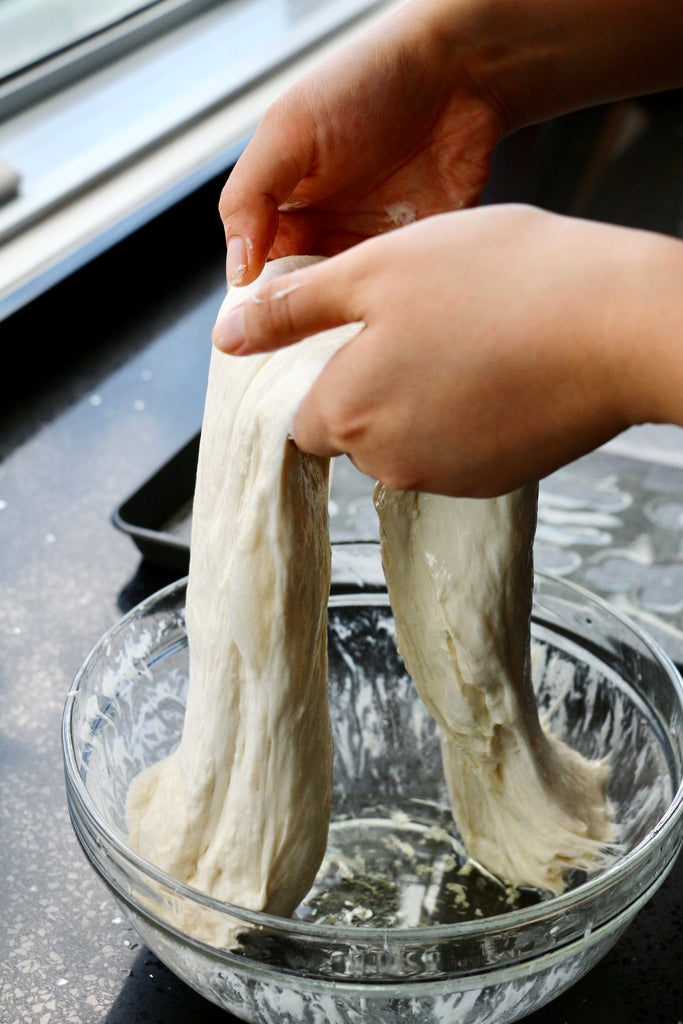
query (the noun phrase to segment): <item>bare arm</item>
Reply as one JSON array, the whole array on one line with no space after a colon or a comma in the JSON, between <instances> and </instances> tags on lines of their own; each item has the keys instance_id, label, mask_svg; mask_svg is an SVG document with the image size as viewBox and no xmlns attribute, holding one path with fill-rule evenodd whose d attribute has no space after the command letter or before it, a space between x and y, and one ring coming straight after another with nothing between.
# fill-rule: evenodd
<instances>
[{"instance_id":1,"label":"bare arm","mask_svg":"<svg viewBox=\"0 0 683 1024\"><path fill-rule=\"evenodd\" d=\"M305 334L345 321L363 320L366 329L330 363L300 408L295 439L304 449L326 455L346 450L361 468L392 486L472 495L496 494L548 473L634 424L647 421L683 424L683 287L683 243L647 233L570 220L515 206L437 215L476 203L487 178L490 156L500 138L521 126L594 103L683 85L683 4L640 0L411 0L379 28L303 80L270 110L226 186L221 205L228 239L239 238L247 255L242 282L253 280L267 256L299 252L338 254L332 261L297 274L283 300L248 303L215 329L216 345L241 353L288 344ZM429 220L393 232L391 209Z\"/></svg>"},{"instance_id":2,"label":"bare arm","mask_svg":"<svg viewBox=\"0 0 683 1024\"><path fill-rule=\"evenodd\" d=\"M492 94L506 133L566 112L609 101L683 86L683 5L655 0L512 0L488 0L484 5L474 4L469 34L473 46L477 48L479 67L477 78ZM457 11L457 5L438 0L447 22L447 7ZM457 27L452 23L452 33L457 34Z\"/></svg>"}]
</instances>

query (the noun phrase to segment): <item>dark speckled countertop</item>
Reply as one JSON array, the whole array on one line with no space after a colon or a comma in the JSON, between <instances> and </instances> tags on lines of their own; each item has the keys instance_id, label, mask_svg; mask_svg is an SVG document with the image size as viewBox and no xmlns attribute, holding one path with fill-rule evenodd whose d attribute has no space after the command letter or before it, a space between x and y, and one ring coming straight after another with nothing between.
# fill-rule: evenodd
<instances>
[{"instance_id":1,"label":"dark speckled countertop","mask_svg":"<svg viewBox=\"0 0 683 1024\"><path fill-rule=\"evenodd\" d=\"M231 1019L180 983L140 942L88 865L72 832L65 801L60 742L61 712L72 678L92 646L123 612L174 577L167 570L143 561L130 539L111 525L111 512L197 431L201 422L211 326L223 292L222 239L214 214L218 181L0 327L5 356L0 433L0 847L0 1024L182 1024L200 1018L207 1024ZM537 551L538 564L587 585L646 624L678 663L683 663L683 443L680 432L645 430L558 473L543 484ZM683 105L676 95L568 121L515 139L500 155L488 199L520 198L563 209L680 234L683 222ZM683 864L682 860L611 953L580 983L528 1019L531 1024L679 1024L683 1019ZM374 528L354 474L342 472L336 478L337 511L333 520L338 537L366 536ZM20 365L8 373L8 351L18 353Z\"/></svg>"}]
</instances>

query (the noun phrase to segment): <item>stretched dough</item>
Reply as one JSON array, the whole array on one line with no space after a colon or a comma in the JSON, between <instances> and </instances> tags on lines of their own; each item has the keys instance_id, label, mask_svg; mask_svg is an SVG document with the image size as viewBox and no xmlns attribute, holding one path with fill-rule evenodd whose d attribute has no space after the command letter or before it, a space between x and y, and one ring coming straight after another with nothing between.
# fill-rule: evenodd
<instances>
[{"instance_id":1,"label":"stretched dough","mask_svg":"<svg viewBox=\"0 0 683 1024\"><path fill-rule=\"evenodd\" d=\"M212 352L195 493L186 612L191 676L183 732L175 753L137 776L128 795L128 819L132 846L171 875L226 903L289 915L310 888L325 849L330 810L332 753L327 700L326 612L330 577L328 514L329 462L301 454L289 439L297 406L328 359L361 328L353 323L269 355L236 358ZM559 890L567 866L592 864L611 835L611 820L604 792L606 765L588 762L541 729L529 676L529 628L536 493L533 488L490 501L471 502L377 489L385 572L403 656L421 695L441 729L445 769L456 820L472 856L507 879ZM232 945L237 927L197 909L195 918L178 920L187 931L216 944ZM270 263L259 281L310 261L295 257ZM244 289L232 289L226 304L242 300Z\"/></svg>"},{"instance_id":2,"label":"stretched dough","mask_svg":"<svg viewBox=\"0 0 683 1024\"><path fill-rule=\"evenodd\" d=\"M530 675L530 621L533 579L532 547L536 523L537 487L533 485L496 499L460 499L375 488L375 502L380 519L382 557L402 656L425 704L440 727L444 768L456 823L469 854L493 872L517 884L527 884L557 892L563 888L563 876L569 867L595 867L603 858L605 844L613 839L612 814L604 792L609 767L604 761L588 761L541 727Z\"/></svg>"},{"instance_id":3,"label":"stretched dough","mask_svg":"<svg viewBox=\"0 0 683 1024\"><path fill-rule=\"evenodd\" d=\"M127 811L131 846L171 875L220 900L247 908L285 915L291 913L309 889L324 853L330 812L332 749L327 699L327 603L330 580L330 551L328 518L328 461L302 454L289 439L297 406L328 358L360 328L350 324L270 355L239 358L212 351L195 490L186 612L190 674L186 713L180 744L171 756L140 773L130 789ZM179 923L215 944L231 945L234 931L206 915ZM268 265L259 282L312 260L294 258ZM246 289L233 289L226 300L228 306L242 299Z\"/></svg>"}]
</instances>

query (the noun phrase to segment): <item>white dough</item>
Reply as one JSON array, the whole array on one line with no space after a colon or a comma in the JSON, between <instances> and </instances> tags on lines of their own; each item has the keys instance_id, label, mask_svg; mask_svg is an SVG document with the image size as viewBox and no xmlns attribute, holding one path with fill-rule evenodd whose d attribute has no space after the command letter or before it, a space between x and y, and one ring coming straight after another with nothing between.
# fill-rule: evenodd
<instances>
[{"instance_id":1,"label":"white dough","mask_svg":"<svg viewBox=\"0 0 683 1024\"><path fill-rule=\"evenodd\" d=\"M131 845L171 875L224 902L282 915L290 914L310 888L325 849L331 801L332 750L327 701L327 601L330 578L328 515L329 462L301 454L289 439L297 406L328 359L361 328L354 323L269 355L240 358L212 353L195 494L186 613L190 662L187 710L180 744L172 755L142 772L130 789L128 811ZM493 871L513 881L559 890L566 867L593 864L613 832L604 790L607 765L590 763L541 730L529 674L529 623L536 500L534 487L491 501L464 501L377 489L376 500L382 532L383 561L402 653L423 700L441 728L445 768L456 821L470 853ZM196 918L179 917L178 925L213 943L231 945L240 926L198 910ZM311 260L297 258L270 263L259 281ZM243 299L246 289L231 289L227 306Z\"/></svg>"},{"instance_id":2,"label":"white dough","mask_svg":"<svg viewBox=\"0 0 683 1024\"><path fill-rule=\"evenodd\" d=\"M352 325L313 337L274 354L240 358L212 351L195 492L186 610L190 671L186 714L181 741L174 754L138 775L129 792L128 817L131 845L171 875L220 900L248 908L287 916L309 890L325 849L330 810L332 749L327 700L327 602L330 579L330 550L328 520L328 461L301 454L289 438L297 406L324 364L360 327ZM195 920L180 920L181 926L210 941L230 946L234 929L216 924L208 913ZM259 282L312 260L296 258L268 264ZM248 289L231 289L226 305L241 300Z\"/></svg>"},{"instance_id":3,"label":"white dough","mask_svg":"<svg viewBox=\"0 0 683 1024\"><path fill-rule=\"evenodd\" d=\"M434 495L392 491L380 485L374 495L380 519L382 556L402 656L425 704L440 727L444 767L456 823L469 854L493 872L517 884L528 884L558 892L563 888L563 875L569 867L595 867L601 860L605 845L613 839L612 815L605 794L607 763L588 761L541 728L530 673L530 620L533 578L532 547L536 520L537 488L533 485L496 499L456 499Z\"/></svg>"}]
</instances>

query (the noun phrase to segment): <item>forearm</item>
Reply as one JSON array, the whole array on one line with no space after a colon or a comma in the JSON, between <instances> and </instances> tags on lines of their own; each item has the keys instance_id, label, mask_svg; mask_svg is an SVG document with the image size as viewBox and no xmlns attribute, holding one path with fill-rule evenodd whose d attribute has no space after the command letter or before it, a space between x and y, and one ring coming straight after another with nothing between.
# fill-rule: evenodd
<instances>
[{"instance_id":1,"label":"forearm","mask_svg":"<svg viewBox=\"0 0 683 1024\"><path fill-rule=\"evenodd\" d=\"M677 0L423 0L424 11L438 33L442 46L466 62L473 80L490 97L506 132L571 111L605 102L683 86L683 5Z\"/></svg>"}]
</instances>

